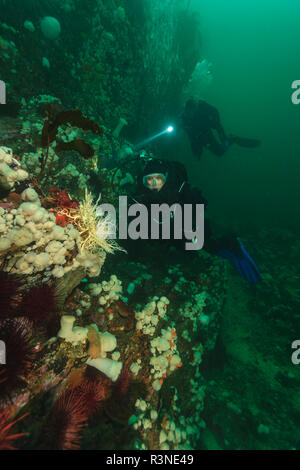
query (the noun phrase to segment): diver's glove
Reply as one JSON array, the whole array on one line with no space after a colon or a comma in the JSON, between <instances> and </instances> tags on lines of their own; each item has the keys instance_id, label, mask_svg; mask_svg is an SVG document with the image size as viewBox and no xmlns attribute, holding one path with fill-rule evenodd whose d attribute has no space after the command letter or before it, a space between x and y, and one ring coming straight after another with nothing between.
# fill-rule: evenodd
<instances>
[{"instance_id":1,"label":"diver's glove","mask_svg":"<svg viewBox=\"0 0 300 470\"><path fill-rule=\"evenodd\" d=\"M256 283L261 279L261 275L254 261L248 253L243 245L236 239L231 241L231 246L227 248L227 247L217 252L217 255L221 257L233 260L238 271L242 278L243 278L250 283Z\"/></svg>"}]
</instances>

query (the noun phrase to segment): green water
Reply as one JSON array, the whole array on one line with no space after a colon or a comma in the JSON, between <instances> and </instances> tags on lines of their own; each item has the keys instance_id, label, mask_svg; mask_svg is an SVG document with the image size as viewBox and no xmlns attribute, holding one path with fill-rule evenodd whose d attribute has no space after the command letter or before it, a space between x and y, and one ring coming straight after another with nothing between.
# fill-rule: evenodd
<instances>
[{"instance_id":1,"label":"green water","mask_svg":"<svg viewBox=\"0 0 300 470\"><path fill-rule=\"evenodd\" d=\"M291 103L291 84L300 75L300 67L298 59L300 38L298 25L299 17L299 5L297 1L261 1L242 2L231 0L225 2L221 0L207 1L192 2L192 6L200 15L202 38L201 54L212 63L213 79L211 87L205 91L204 98L215 105L220 111L225 130L244 136L255 137L262 139L262 146L254 152L234 147L224 159L207 156L198 164L189 155L185 156L195 183L201 179L201 185L209 197L210 207L219 215L220 199L222 203L221 212L228 221L235 214L239 221L247 225L250 221L259 227L262 223L274 227L290 226L299 227L298 207L300 195L299 186L299 156L300 152L299 129L299 107Z\"/></svg>"}]
</instances>

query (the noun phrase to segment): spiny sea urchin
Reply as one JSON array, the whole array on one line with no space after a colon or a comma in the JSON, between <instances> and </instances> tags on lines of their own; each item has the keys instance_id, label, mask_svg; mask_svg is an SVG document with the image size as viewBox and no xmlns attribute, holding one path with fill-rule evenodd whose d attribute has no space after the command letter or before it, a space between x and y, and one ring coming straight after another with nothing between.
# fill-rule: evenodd
<instances>
[{"instance_id":1,"label":"spiny sea urchin","mask_svg":"<svg viewBox=\"0 0 300 470\"><path fill-rule=\"evenodd\" d=\"M55 287L44 284L44 285L33 286L22 294L22 299L18 307L18 316L23 316L29 319L35 326L52 333L57 330L59 323L58 318L56 314L57 310L57 297Z\"/></svg>"},{"instance_id":2,"label":"spiny sea urchin","mask_svg":"<svg viewBox=\"0 0 300 470\"><path fill-rule=\"evenodd\" d=\"M132 378L130 373L126 366L123 366L122 370L118 378L118 379L114 385L114 389L113 392L114 396L118 396L119 398L125 396L127 392Z\"/></svg>"},{"instance_id":3,"label":"spiny sea urchin","mask_svg":"<svg viewBox=\"0 0 300 470\"><path fill-rule=\"evenodd\" d=\"M62 450L79 449L80 445L79 445L81 437L80 433L87 423L88 417L88 407L81 394L78 394L75 389L69 390L63 391L54 404L52 408L46 424L46 432L48 444L51 448L51 450Z\"/></svg>"},{"instance_id":4,"label":"spiny sea urchin","mask_svg":"<svg viewBox=\"0 0 300 470\"><path fill-rule=\"evenodd\" d=\"M87 406L87 412L89 416L90 416L101 408L102 403L108 398L109 392L108 381L104 380L105 381L94 381L92 380L90 381L87 380L82 382L82 384L74 390L74 393L81 397L85 402Z\"/></svg>"},{"instance_id":5,"label":"spiny sea urchin","mask_svg":"<svg viewBox=\"0 0 300 470\"><path fill-rule=\"evenodd\" d=\"M99 375L86 374L86 370L90 368L89 366L83 370L77 369L72 371L68 378L67 385L66 387L70 390L72 389L74 396L80 396L82 400L86 403L88 416L90 416L101 408L102 403L109 397L111 388L111 382L107 379Z\"/></svg>"},{"instance_id":6,"label":"spiny sea urchin","mask_svg":"<svg viewBox=\"0 0 300 470\"><path fill-rule=\"evenodd\" d=\"M11 394L26 384L24 379L29 371L32 365L34 357L34 346L32 330L32 323L25 319L21 318L14 318L10 319L7 319L0 322L0 337L2 341L4 341L6 349L6 364L1 365L1 373L0 378L1 382L0 393L0 398L9 398Z\"/></svg>"},{"instance_id":7,"label":"spiny sea urchin","mask_svg":"<svg viewBox=\"0 0 300 470\"><path fill-rule=\"evenodd\" d=\"M0 319L9 317L12 311L16 304L16 297L18 293L20 286L20 282L19 278L15 275L10 274L4 271L0 271Z\"/></svg>"},{"instance_id":8,"label":"spiny sea urchin","mask_svg":"<svg viewBox=\"0 0 300 470\"><path fill-rule=\"evenodd\" d=\"M17 450L14 446L14 441L20 437L27 435L27 433L9 434L12 427L30 413L27 413L18 418L14 420L11 420L12 412L14 410L8 409L10 408L6 408L0 411L0 450Z\"/></svg>"}]
</instances>

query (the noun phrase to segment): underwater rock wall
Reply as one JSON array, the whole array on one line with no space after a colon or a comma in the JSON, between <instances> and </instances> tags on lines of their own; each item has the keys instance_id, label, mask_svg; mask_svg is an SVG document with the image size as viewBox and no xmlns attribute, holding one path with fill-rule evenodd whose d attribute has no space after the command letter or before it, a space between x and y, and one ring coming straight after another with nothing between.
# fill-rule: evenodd
<instances>
[{"instance_id":1,"label":"underwater rock wall","mask_svg":"<svg viewBox=\"0 0 300 470\"><path fill-rule=\"evenodd\" d=\"M74 1L71 9L53 9L53 16L57 16L60 21L60 32L54 40L44 35L39 22L44 12L49 12L49 4L41 2L38 10L24 9L25 21L18 17L8 7L4 11L4 15L0 24L0 43L4 53L0 58L1 76L7 85L8 101L13 112L12 104L23 99L29 100L33 95L50 94L63 99L65 106L78 108L88 115L112 129L116 127L120 117L125 118L129 124L128 133L137 136L157 129L168 113L174 113L177 109L182 88L187 83L196 63L200 59L199 34L199 24L181 4L178 0L169 0L167 8L158 1L141 0L137 2L133 0L117 2L107 0L91 0L87 2ZM188 50L185 43L188 37L190 38Z\"/></svg>"},{"instance_id":2,"label":"underwater rock wall","mask_svg":"<svg viewBox=\"0 0 300 470\"><path fill-rule=\"evenodd\" d=\"M11 346L20 334L18 329L30 328L32 353L26 351L26 375L21 374L17 384L11 384L9 372L17 367L9 361L1 376L8 382L1 390L0 402L9 406L11 417L29 412L19 429L30 434L20 442L23 448L47 448L56 449L81 448L146 449L196 449L201 445L201 435L206 426L203 416L207 383L201 372L202 360L215 346L224 299L226 285L219 262L212 262L210 257L198 260L197 267L201 266L202 275L198 277L193 266L171 265L163 277L151 270L152 274L145 274L149 266L138 263L118 263L120 280L114 274L107 278L107 273L101 282L82 284L75 289L59 309L60 329L56 321L51 337L45 330L42 336L37 327L45 324L45 319L35 325L24 323L26 317L6 318L0 322L0 334L6 341L10 355L15 359L16 355ZM15 334L7 327L15 321ZM25 336L21 344L24 349L29 340ZM57 418L65 415L63 428ZM116 265L111 262L109 269L116 270ZM41 408L47 404L47 409L41 415ZM129 287L135 279L135 290ZM80 416L82 426L76 425Z\"/></svg>"},{"instance_id":3,"label":"underwater rock wall","mask_svg":"<svg viewBox=\"0 0 300 470\"><path fill-rule=\"evenodd\" d=\"M117 123L120 116L125 117L129 124L129 133L134 132L135 137L141 132L151 132L161 124L161 119L165 120L167 114L175 111L178 107L181 92L183 87L187 82L200 55L199 41L199 24L191 19L188 13L177 0L170 0L167 6L158 1L143 0L139 2L131 1L122 3L117 7L113 2L99 1L96 5L92 29L87 41L83 45L79 65L82 69L82 87L85 92L93 94L93 107L97 107L97 112L111 127ZM187 31L190 37L194 35L194 41L189 43L189 50L187 51L184 44L186 39L182 33L186 26L185 19L189 19ZM82 109L86 105L82 103Z\"/></svg>"},{"instance_id":4,"label":"underwater rock wall","mask_svg":"<svg viewBox=\"0 0 300 470\"><path fill-rule=\"evenodd\" d=\"M203 416L206 382L201 370L203 360L215 347L226 290L226 274L223 261L214 259L205 253L188 263L172 256L167 268L163 269L160 249L156 254L161 259L146 255L142 263L129 263L126 255L106 257L120 248L101 229L96 209L100 191L103 202L113 202L133 184L135 173L123 168L119 161L133 154L132 143L123 139L122 135L138 134L161 124L161 119L176 108L181 91L199 58L198 23L191 19L178 0L169 0L167 11L158 0L124 1L93 0L85 3L73 0L57 10L58 19L39 22L53 2L39 2L39 8L25 8L26 20L7 8L6 17L0 24L0 46L5 51L0 60L7 84L9 104L0 120L1 138L0 159L0 338L7 346L5 363L0 369L0 448L9 448L19 436L18 446L25 449L195 449L201 447L201 434L206 425ZM182 24L187 24L195 45L186 52ZM17 433L12 439L6 431L12 423ZM88 19L80 24L80 17Z\"/></svg>"},{"instance_id":5,"label":"underwater rock wall","mask_svg":"<svg viewBox=\"0 0 300 470\"><path fill-rule=\"evenodd\" d=\"M98 228L102 218L97 215L97 196L81 189L79 174L86 182L94 172L103 184L103 202L115 200L122 191L122 178L129 176L119 171L112 186L111 174L116 168L90 168L98 159L105 158L115 164L113 148L123 149L124 142L119 137L73 111L65 113L62 103L54 97L42 95L23 101L18 121L18 132L13 142L14 151L4 145L0 149L0 263L0 337L6 346L6 364L0 366L0 447L8 449L9 435L5 431L9 423L15 423L20 448L73 449L77 448L172 449L198 448L201 444L201 434L206 425L203 416L206 382L201 372L202 358L215 347L226 288L226 279L223 260L213 259L204 253L189 263L177 261L173 254L166 270L162 268L160 250L154 256L145 254L144 263L128 263L128 254L105 256L119 249L118 245ZM94 153L80 154L72 148L60 153L56 147L80 138L89 140ZM66 180L62 174L64 161L78 174ZM97 135L88 133L90 128L99 131ZM131 150L128 141L125 148Z\"/></svg>"}]
</instances>

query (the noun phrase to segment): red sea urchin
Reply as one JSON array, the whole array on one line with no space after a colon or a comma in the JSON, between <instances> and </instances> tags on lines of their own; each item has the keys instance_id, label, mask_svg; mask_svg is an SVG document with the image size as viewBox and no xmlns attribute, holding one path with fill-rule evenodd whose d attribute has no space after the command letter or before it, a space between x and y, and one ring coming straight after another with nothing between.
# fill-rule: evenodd
<instances>
[{"instance_id":1,"label":"red sea urchin","mask_svg":"<svg viewBox=\"0 0 300 470\"><path fill-rule=\"evenodd\" d=\"M123 368L118 378L118 379L114 385L113 395L114 393L114 395L120 397L118 398L125 396L128 390L131 379L132 378L130 373L126 366L123 366Z\"/></svg>"},{"instance_id":2,"label":"red sea urchin","mask_svg":"<svg viewBox=\"0 0 300 470\"><path fill-rule=\"evenodd\" d=\"M56 315L57 307L57 298L54 286L50 286L45 284L46 285L37 285L28 290L23 293L21 301L18 308L18 315L29 319L33 323L35 327L41 327L48 331L52 327L54 322L57 331L58 324Z\"/></svg>"},{"instance_id":3,"label":"red sea urchin","mask_svg":"<svg viewBox=\"0 0 300 470\"><path fill-rule=\"evenodd\" d=\"M32 329L32 325L28 320L19 318L13 318L11 319L7 319L0 322L0 337L2 341L4 341L6 349L6 364L1 365L0 374L1 385L0 390L0 398L5 398L10 397L13 392L26 384L24 378L31 368L34 357Z\"/></svg>"},{"instance_id":4,"label":"red sea urchin","mask_svg":"<svg viewBox=\"0 0 300 470\"><path fill-rule=\"evenodd\" d=\"M30 413L27 413L13 421L11 419L12 414L12 410L6 408L0 411L0 450L17 450L13 445L15 440L28 434L27 433L9 434L12 427L19 421Z\"/></svg>"},{"instance_id":5,"label":"red sea urchin","mask_svg":"<svg viewBox=\"0 0 300 470\"><path fill-rule=\"evenodd\" d=\"M68 389L63 392L55 402L50 413L46 426L46 430L48 446L50 442L51 450L64 450L79 449L79 443L81 438L80 433L87 423L88 415L88 408L86 403L83 399L82 395L77 393L75 389L69 390Z\"/></svg>"},{"instance_id":6,"label":"red sea urchin","mask_svg":"<svg viewBox=\"0 0 300 470\"><path fill-rule=\"evenodd\" d=\"M80 397L82 401L86 403L86 407L88 416L92 415L100 409L103 402L109 397L111 388L111 381L107 379L100 373L93 373L93 371L99 372L94 368L87 366L84 371L79 369L72 371L68 378L67 386L66 387L74 393L74 397L76 396ZM92 372L89 372L91 368Z\"/></svg>"},{"instance_id":7,"label":"red sea urchin","mask_svg":"<svg viewBox=\"0 0 300 470\"><path fill-rule=\"evenodd\" d=\"M97 412L101 406L103 401L107 399L109 393L106 380L102 381L90 380L85 380L77 387L73 390L75 395L80 396L82 400L86 403L86 407L88 416L90 416Z\"/></svg>"},{"instance_id":8,"label":"red sea urchin","mask_svg":"<svg viewBox=\"0 0 300 470\"><path fill-rule=\"evenodd\" d=\"M20 282L17 276L8 273L4 271L0 271L0 319L10 316L11 312L15 305L16 299L20 285Z\"/></svg>"}]
</instances>

